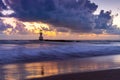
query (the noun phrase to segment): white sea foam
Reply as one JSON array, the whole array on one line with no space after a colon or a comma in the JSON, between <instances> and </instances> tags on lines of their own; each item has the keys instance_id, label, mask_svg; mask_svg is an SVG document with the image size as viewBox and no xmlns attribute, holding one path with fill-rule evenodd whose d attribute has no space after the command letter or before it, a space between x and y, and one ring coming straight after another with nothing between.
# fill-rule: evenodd
<instances>
[{"instance_id":1,"label":"white sea foam","mask_svg":"<svg viewBox=\"0 0 120 80\"><path fill-rule=\"evenodd\" d=\"M46 60L63 59L79 58L86 57L94 56L105 55L116 54L120 54L120 43L118 42L108 43L104 44L106 43L80 43L74 42L70 43L64 42L65 43L61 42L63 43L57 42L59 43L50 42L52 43L47 43L31 44L21 44L23 45L17 44L0 44L0 63L15 62L24 61L41 60L39 61L43 60L42 61Z\"/></svg>"}]
</instances>

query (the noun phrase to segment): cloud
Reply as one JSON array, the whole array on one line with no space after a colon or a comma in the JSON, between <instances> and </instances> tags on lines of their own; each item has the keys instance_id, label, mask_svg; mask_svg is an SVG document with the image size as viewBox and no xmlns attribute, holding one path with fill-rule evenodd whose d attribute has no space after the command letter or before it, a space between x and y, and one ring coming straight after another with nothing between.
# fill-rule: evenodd
<instances>
[{"instance_id":1,"label":"cloud","mask_svg":"<svg viewBox=\"0 0 120 80\"><path fill-rule=\"evenodd\" d=\"M3 0L5 3L1 2L3 4L0 4L1 8L6 9L6 7L14 11L15 13L12 15L11 16L16 18L22 21L32 22L33 21L42 21L42 22L50 24L57 29L59 30L57 31L63 31L63 32L71 30L71 32L84 33L93 33L100 34L104 32L109 32L110 30L112 26L113 28L112 22L113 18L110 11L104 12L106 11L102 10L99 15L97 15L92 14L97 10L98 6L98 5L95 4L88 0ZM109 31L107 31L108 29ZM3 1L1 0L0 1Z\"/></svg>"},{"instance_id":2,"label":"cloud","mask_svg":"<svg viewBox=\"0 0 120 80\"><path fill-rule=\"evenodd\" d=\"M27 34L28 31L25 29L25 25L22 23L18 21L15 20L17 19L12 18L8 19L10 18L1 18L0 21L0 31L1 35L3 33L10 35L11 34L18 34L16 33L23 34Z\"/></svg>"},{"instance_id":3,"label":"cloud","mask_svg":"<svg viewBox=\"0 0 120 80\"><path fill-rule=\"evenodd\" d=\"M4 1L0 0L0 10L6 9L6 7L3 2Z\"/></svg>"},{"instance_id":4,"label":"cloud","mask_svg":"<svg viewBox=\"0 0 120 80\"><path fill-rule=\"evenodd\" d=\"M113 18L111 15L111 11L106 11L106 12L103 10L101 10L100 14L99 14L97 19L96 17L96 27L94 28L101 29L107 29L111 27L112 26Z\"/></svg>"},{"instance_id":5,"label":"cloud","mask_svg":"<svg viewBox=\"0 0 120 80\"><path fill-rule=\"evenodd\" d=\"M8 28L10 28L10 26L5 26L5 25L0 18L0 31L3 31L7 29Z\"/></svg>"},{"instance_id":6,"label":"cloud","mask_svg":"<svg viewBox=\"0 0 120 80\"><path fill-rule=\"evenodd\" d=\"M96 25L94 29L94 31L97 31L94 33L99 33L97 34L102 33L100 34L104 33L113 34L118 34L116 35L120 34L120 29L116 26L118 25L113 25L113 20L115 16L116 18L116 15L111 15L112 11L107 11L101 10L100 14L96 16L98 17L95 18L95 23Z\"/></svg>"},{"instance_id":7,"label":"cloud","mask_svg":"<svg viewBox=\"0 0 120 80\"><path fill-rule=\"evenodd\" d=\"M73 30L79 32L89 32L93 29L94 25L94 22L93 17L94 17L92 13L96 10L98 6L94 3L89 2L91 1L85 0L77 0L79 1L73 0L14 0L10 1L8 0L4 0L8 6L10 6L11 9L15 11L16 14L14 15L13 16L23 21L40 21L51 24L56 27L65 27Z\"/></svg>"}]
</instances>

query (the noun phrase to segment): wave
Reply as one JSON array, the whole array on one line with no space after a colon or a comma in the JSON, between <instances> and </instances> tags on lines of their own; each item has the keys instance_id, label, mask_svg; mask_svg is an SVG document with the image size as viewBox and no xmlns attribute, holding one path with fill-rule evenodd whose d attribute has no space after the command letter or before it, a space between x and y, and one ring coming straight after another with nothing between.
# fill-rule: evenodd
<instances>
[{"instance_id":1,"label":"wave","mask_svg":"<svg viewBox=\"0 0 120 80\"><path fill-rule=\"evenodd\" d=\"M117 43L101 44L103 43L98 44L97 42L97 44L93 43L76 43L78 42L66 43L68 42L63 43L57 42L58 43L51 42L53 43L47 43L31 44L21 44L23 45L17 44L0 44L0 63L5 63L18 62L33 61L40 60L38 61L55 60L59 60L66 59L79 58L95 56L108 55L116 54L120 54L120 45Z\"/></svg>"}]
</instances>

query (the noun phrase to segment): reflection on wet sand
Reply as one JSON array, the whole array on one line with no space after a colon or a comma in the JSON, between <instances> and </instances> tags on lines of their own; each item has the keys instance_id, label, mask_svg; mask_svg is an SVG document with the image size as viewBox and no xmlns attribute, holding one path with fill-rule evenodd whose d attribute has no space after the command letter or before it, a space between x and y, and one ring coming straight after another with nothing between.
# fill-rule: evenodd
<instances>
[{"instance_id":1,"label":"reflection on wet sand","mask_svg":"<svg viewBox=\"0 0 120 80\"><path fill-rule=\"evenodd\" d=\"M49 76L61 74L73 73L80 72L86 72L100 70L110 69L115 68L119 68L120 66L120 59L116 59L119 58L120 58L120 56L116 55L118 56L111 56L101 57L91 58L87 58L76 60L59 61L44 62L32 63L17 64L1 65L0 68L0 80L22 80L26 79L37 78Z\"/></svg>"}]
</instances>

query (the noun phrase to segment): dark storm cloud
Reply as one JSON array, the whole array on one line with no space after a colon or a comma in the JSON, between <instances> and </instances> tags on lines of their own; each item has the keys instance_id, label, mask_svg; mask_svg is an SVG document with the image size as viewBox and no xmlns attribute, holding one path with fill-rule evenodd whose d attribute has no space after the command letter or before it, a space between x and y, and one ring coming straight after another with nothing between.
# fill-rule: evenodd
<instances>
[{"instance_id":1,"label":"dark storm cloud","mask_svg":"<svg viewBox=\"0 0 120 80\"><path fill-rule=\"evenodd\" d=\"M105 32L105 33L114 34L120 34L120 29L116 26L118 25L113 25L113 18L117 16L116 15L112 16L114 15L111 15L112 11L107 11L101 10L100 14L96 16L95 21L96 26L94 28L94 33L99 34Z\"/></svg>"},{"instance_id":2,"label":"dark storm cloud","mask_svg":"<svg viewBox=\"0 0 120 80\"><path fill-rule=\"evenodd\" d=\"M96 17L96 27L94 28L101 29L107 29L111 27L112 25L113 20L112 22L113 18L111 15L111 11L106 11L106 12L103 10L101 10L100 14L99 14L97 19Z\"/></svg>"},{"instance_id":3,"label":"dark storm cloud","mask_svg":"<svg viewBox=\"0 0 120 80\"><path fill-rule=\"evenodd\" d=\"M58 31L67 31L67 28L71 30L73 32L79 32L84 33L82 32L89 33L96 33L98 34L103 32L103 31L111 29L112 25L112 21L113 19L110 11L105 12L104 10L101 11L99 15L93 15L93 11L94 13L98 7L99 6L95 4L88 0L4 0L5 5L16 12L11 16L18 18L19 20L26 21L40 21L48 23L52 25L58 29ZM1 2L0 6L3 7L3 3ZM63 30L64 28L66 30ZM63 29L62 28L63 26Z\"/></svg>"},{"instance_id":4,"label":"dark storm cloud","mask_svg":"<svg viewBox=\"0 0 120 80\"><path fill-rule=\"evenodd\" d=\"M17 17L21 19L22 20L30 21L41 20L46 20L50 18L49 16L50 16L51 11L53 11L55 7L54 8L54 4L53 0L13 0L9 2L9 0L5 0L6 3L9 7L10 5L10 8L14 10L16 13L15 17Z\"/></svg>"},{"instance_id":5,"label":"dark storm cloud","mask_svg":"<svg viewBox=\"0 0 120 80\"><path fill-rule=\"evenodd\" d=\"M20 20L29 21L35 21L39 20L44 22L49 23L55 26L60 27L66 27L75 31L79 32L89 32L93 29L94 25L94 21L93 19L94 17L92 13L96 10L98 6L94 3L89 2L91 1L85 0L77 0L79 1L73 0L14 0L8 1L10 0L5 0L7 5L10 6L11 9L15 11L16 14L13 16L19 18Z\"/></svg>"},{"instance_id":6,"label":"dark storm cloud","mask_svg":"<svg viewBox=\"0 0 120 80\"><path fill-rule=\"evenodd\" d=\"M6 9L6 7L3 3L2 0L0 0L0 10L5 9Z\"/></svg>"}]
</instances>

